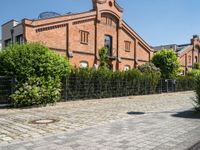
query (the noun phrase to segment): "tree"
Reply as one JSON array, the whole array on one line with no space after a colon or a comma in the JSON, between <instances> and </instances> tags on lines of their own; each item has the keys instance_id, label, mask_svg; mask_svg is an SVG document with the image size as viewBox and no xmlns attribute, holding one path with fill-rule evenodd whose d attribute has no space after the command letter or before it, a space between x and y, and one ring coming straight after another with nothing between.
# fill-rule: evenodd
<instances>
[{"instance_id":1,"label":"tree","mask_svg":"<svg viewBox=\"0 0 200 150\"><path fill-rule=\"evenodd\" d=\"M170 50L164 49L160 51L159 51L153 56L152 61L156 67L160 68L162 76L162 78L169 79L169 78L173 78L177 76L179 72L179 69L180 65L175 52L174 50Z\"/></svg>"},{"instance_id":2,"label":"tree","mask_svg":"<svg viewBox=\"0 0 200 150\"><path fill-rule=\"evenodd\" d=\"M108 54L107 56L108 51L107 48L102 48L99 50L100 64L99 69L105 70L109 70L108 63Z\"/></svg>"}]
</instances>

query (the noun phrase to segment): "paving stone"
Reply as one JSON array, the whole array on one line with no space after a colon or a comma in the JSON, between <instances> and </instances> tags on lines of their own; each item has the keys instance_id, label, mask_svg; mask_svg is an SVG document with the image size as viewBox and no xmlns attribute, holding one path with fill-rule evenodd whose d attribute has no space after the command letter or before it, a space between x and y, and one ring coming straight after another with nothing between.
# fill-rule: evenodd
<instances>
[{"instance_id":1,"label":"paving stone","mask_svg":"<svg viewBox=\"0 0 200 150\"><path fill-rule=\"evenodd\" d=\"M99 100L81 101L70 102L64 103L60 103L55 106L50 106L41 108L25 109L7 109L0 110L0 127L0 149L16 150L17 148L24 150L41 149L43 150L48 149L53 150L59 149L64 150L77 149L102 150L125 149L130 150L139 149L144 150L155 149L186 149L198 142L200 135L200 119L187 118L175 116L182 112L186 112L193 107L193 99L196 95L192 92L183 92L181 93L177 93L156 95L115 98ZM59 121L53 124L45 125L35 125L30 123L32 120L49 118L58 119ZM136 116L126 114L131 111L145 112L145 115L140 115Z\"/></svg>"}]
</instances>

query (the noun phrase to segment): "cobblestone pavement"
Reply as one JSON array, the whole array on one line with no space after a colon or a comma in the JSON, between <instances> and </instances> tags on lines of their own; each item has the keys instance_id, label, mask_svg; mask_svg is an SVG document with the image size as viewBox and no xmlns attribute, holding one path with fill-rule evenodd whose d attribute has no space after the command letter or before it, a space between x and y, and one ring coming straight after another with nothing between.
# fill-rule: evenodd
<instances>
[{"instance_id":1,"label":"cobblestone pavement","mask_svg":"<svg viewBox=\"0 0 200 150\"><path fill-rule=\"evenodd\" d=\"M135 96L119 98L104 99L100 100L80 101L60 103L55 106L50 106L43 108L21 109L0 109L0 149L5 150L28 150L35 149L39 150L48 149L58 149L69 150L73 149L77 150L82 149L96 150L97 149L109 150L128 149L132 150L137 149L153 149L157 150L168 149L180 150L192 147L200 141L200 116L197 116L190 111L193 106L193 102L195 95L193 92L185 92L179 93L143 96ZM45 125L35 125L30 122L36 119L56 119L60 121L51 124ZM146 114L140 115L130 115L127 113L132 111L137 112L143 112Z\"/></svg>"}]
</instances>

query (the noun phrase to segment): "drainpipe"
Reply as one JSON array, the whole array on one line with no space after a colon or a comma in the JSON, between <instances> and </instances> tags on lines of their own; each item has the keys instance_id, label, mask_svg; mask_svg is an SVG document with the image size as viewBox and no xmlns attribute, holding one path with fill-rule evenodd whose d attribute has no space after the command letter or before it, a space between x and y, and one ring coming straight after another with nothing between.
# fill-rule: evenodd
<instances>
[{"instance_id":1,"label":"drainpipe","mask_svg":"<svg viewBox=\"0 0 200 150\"><path fill-rule=\"evenodd\" d=\"M14 29L12 29L10 30L11 36L11 44L13 47L14 41Z\"/></svg>"}]
</instances>

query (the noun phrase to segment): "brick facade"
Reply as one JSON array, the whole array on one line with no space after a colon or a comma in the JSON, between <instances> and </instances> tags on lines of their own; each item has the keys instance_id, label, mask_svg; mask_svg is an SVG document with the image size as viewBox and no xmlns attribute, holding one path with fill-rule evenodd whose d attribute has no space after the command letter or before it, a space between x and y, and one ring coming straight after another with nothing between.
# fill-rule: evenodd
<instances>
[{"instance_id":1,"label":"brick facade","mask_svg":"<svg viewBox=\"0 0 200 150\"><path fill-rule=\"evenodd\" d=\"M72 14L43 19L32 20L28 19L24 19L22 24L23 28L23 34L25 42L41 42L50 48L58 52L63 55L67 56L73 65L79 67L82 60L88 63L89 67L93 67L95 64L99 65L99 59L98 52L105 44L105 36L109 36L112 40L110 45L112 52L110 55L110 65L112 65L113 70L124 70L128 65L130 68L134 68L144 63L149 62L153 54L153 51L147 43L130 27L122 20L123 10L114 0L93 0L93 9L90 11L82 13Z\"/></svg>"}]
</instances>

